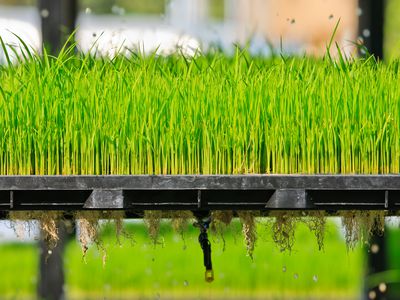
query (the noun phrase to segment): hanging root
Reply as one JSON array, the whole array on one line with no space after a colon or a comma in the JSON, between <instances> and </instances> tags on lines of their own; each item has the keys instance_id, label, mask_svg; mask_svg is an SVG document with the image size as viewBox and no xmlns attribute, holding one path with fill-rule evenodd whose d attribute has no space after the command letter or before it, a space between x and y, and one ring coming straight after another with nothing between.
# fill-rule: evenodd
<instances>
[{"instance_id":1,"label":"hanging root","mask_svg":"<svg viewBox=\"0 0 400 300\"><path fill-rule=\"evenodd\" d=\"M10 211L8 215L8 219L10 220L10 226L14 231L18 239L23 239L25 238L25 234L27 231L29 236L33 225L32 222L32 212L30 211Z\"/></svg>"},{"instance_id":2,"label":"hanging root","mask_svg":"<svg viewBox=\"0 0 400 300\"><path fill-rule=\"evenodd\" d=\"M55 248L59 239L58 232L57 222L61 220L63 215L61 211L48 211L42 212L36 211L32 213L32 218L38 220L39 222L41 237L46 244L48 249L51 250Z\"/></svg>"},{"instance_id":3,"label":"hanging root","mask_svg":"<svg viewBox=\"0 0 400 300\"><path fill-rule=\"evenodd\" d=\"M345 234L345 239L348 250L354 250L358 242L367 243L369 240L372 234L383 234L384 230L385 222L385 211L341 211L339 215L342 215L342 223L344 228Z\"/></svg>"},{"instance_id":4,"label":"hanging root","mask_svg":"<svg viewBox=\"0 0 400 300\"><path fill-rule=\"evenodd\" d=\"M121 245L121 241L120 239L121 235L125 235L126 233L123 226L123 221L125 214L123 211L116 211L112 213L112 219L114 219L115 229L116 239L118 244Z\"/></svg>"},{"instance_id":5,"label":"hanging root","mask_svg":"<svg viewBox=\"0 0 400 300\"><path fill-rule=\"evenodd\" d=\"M58 211L13 211L9 213L9 218L11 221L11 226L14 230L18 238L24 238L26 231L30 232L32 227L32 220L38 220L41 234L41 238L46 244L48 249L51 250L55 248L59 239L58 233L57 222L61 220L63 216L62 212Z\"/></svg>"},{"instance_id":6,"label":"hanging root","mask_svg":"<svg viewBox=\"0 0 400 300\"><path fill-rule=\"evenodd\" d=\"M218 227L221 225L225 227L229 226L232 221L233 217L233 211L217 211L219 210L211 212L211 229L215 231L218 231Z\"/></svg>"},{"instance_id":7,"label":"hanging root","mask_svg":"<svg viewBox=\"0 0 400 300\"><path fill-rule=\"evenodd\" d=\"M225 251L225 247L226 245L224 236L225 232L232 221L233 217L233 211L220 211L219 210L211 212L211 222L210 227L211 231L217 235L219 237L220 237L223 243L223 251Z\"/></svg>"},{"instance_id":8,"label":"hanging root","mask_svg":"<svg viewBox=\"0 0 400 300\"><path fill-rule=\"evenodd\" d=\"M168 212L168 217L172 219L172 229L182 237L183 241L185 240L184 237L185 230L187 230L188 225L191 219L193 219L193 213L190 211L173 211L169 213Z\"/></svg>"},{"instance_id":9,"label":"hanging root","mask_svg":"<svg viewBox=\"0 0 400 300\"><path fill-rule=\"evenodd\" d=\"M132 234L127 231L124 227L123 220L124 222L125 216L125 211L113 210L111 211L107 211L103 212L103 214L102 218L106 219L111 223L112 220L114 223L115 229L115 233L117 244L121 246L122 245L121 238L122 237L123 237L129 240L133 243L134 243L134 239Z\"/></svg>"},{"instance_id":10,"label":"hanging root","mask_svg":"<svg viewBox=\"0 0 400 300\"><path fill-rule=\"evenodd\" d=\"M353 250L359 241L361 237L360 238L361 232L361 223L360 216L359 212L355 211L343 211L339 214L342 215L342 224L344 228L345 234L345 239L348 250Z\"/></svg>"},{"instance_id":11,"label":"hanging root","mask_svg":"<svg viewBox=\"0 0 400 300\"><path fill-rule=\"evenodd\" d=\"M89 245L93 243L102 251L103 255L102 259L103 261L103 265L105 264L107 255L106 251L99 236L100 230L99 220L104 217L100 211L78 211L75 215L76 222L79 228L79 240L81 244L84 260L89 247Z\"/></svg>"},{"instance_id":12,"label":"hanging root","mask_svg":"<svg viewBox=\"0 0 400 300\"><path fill-rule=\"evenodd\" d=\"M158 244L158 238L160 227L161 220L162 216L162 212L157 210L148 210L144 212L144 216L143 218L146 225L147 226L149 235L154 245Z\"/></svg>"},{"instance_id":13,"label":"hanging root","mask_svg":"<svg viewBox=\"0 0 400 300\"><path fill-rule=\"evenodd\" d=\"M386 212L384 211L365 211L364 213L363 224L366 237L369 240L370 237L375 234L377 235L381 235L384 233L385 227L385 220Z\"/></svg>"},{"instance_id":14,"label":"hanging root","mask_svg":"<svg viewBox=\"0 0 400 300\"><path fill-rule=\"evenodd\" d=\"M320 251L324 249L324 241L326 226L326 221L325 212L323 211L311 211L308 213L308 217L304 220L309 229L315 236L317 240L318 247Z\"/></svg>"},{"instance_id":15,"label":"hanging root","mask_svg":"<svg viewBox=\"0 0 400 300\"><path fill-rule=\"evenodd\" d=\"M293 246L295 241L295 232L296 226L298 219L298 213L291 211L277 211L271 213L271 216L275 216L275 221L272 226L272 236L273 240L279 248L281 252L287 251L291 252Z\"/></svg>"},{"instance_id":16,"label":"hanging root","mask_svg":"<svg viewBox=\"0 0 400 300\"><path fill-rule=\"evenodd\" d=\"M255 216L257 216L259 212L251 211L237 211L239 217L242 224L242 232L244 236L247 251L247 255L252 259L256 241L257 240L256 227Z\"/></svg>"},{"instance_id":17,"label":"hanging root","mask_svg":"<svg viewBox=\"0 0 400 300\"><path fill-rule=\"evenodd\" d=\"M326 227L326 216L324 211L311 211L307 212L291 211L272 211L269 215L274 218L271 227L273 240L282 252L292 250L295 240L295 229L298 221L304 222L316 238L319 250L323 250ZM114 220L117 243L121 245L121 236L133 240L132 236L123 228L123 221L126 214L122 211L78 211L74 216L79 229L79 240L81 244L84 260L90 245L94 243L103 254L103 265L106 261L107 253L99 236L100 232L99 219L105 219ZM373 234L383 234L385 225L385 211L346 211L337 212L342 219L342 223L344 228L346 245L348 250L353 250L359 242L367 243ZM38 220L42 239L50 250L55 248L59 239L58 224L63 218L63 213L59 211L11 211L8 216L11 226L19 238L24 238L25 232L30 232L34 224L32 220ZM190 211L175 211L163 212L156 210L149 210L144 212L143 218L151 239L155 246L159 241L159 235L160 225L162 217L171 219L172 227L176 233L180 234L184 241L184 233L194 214ZM256 228L256 217L260 215L260 211L236 211L242 225L242 230L248 256L253 257L257 237ZM234 211L211 211L211 219L210 230L223 240L223 251L225 248L224 234L234 218Z\"/></svg>"}]
</instances>

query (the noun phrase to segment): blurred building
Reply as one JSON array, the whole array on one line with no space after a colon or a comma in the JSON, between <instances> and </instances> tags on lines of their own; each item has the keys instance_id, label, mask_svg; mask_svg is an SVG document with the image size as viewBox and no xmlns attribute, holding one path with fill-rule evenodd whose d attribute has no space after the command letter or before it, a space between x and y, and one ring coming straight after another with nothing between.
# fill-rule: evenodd
<instances>
[{"instance_id":1,"label":"blurred building","mask_svg":"<svg viewBox=\"0 0 400 300\"><path fill-rule=\"evenodd\" d=\"M338 42L343 52L351 55L355 50L354 43L357 38L358 17L362 12L358 9L357 0L223 0L223 20L226 25L230 24L229 41L244 44L254 42L263 43L277 49L297 53L305 53L319 55L326 53L326 47L334 33L335 26L339 21L339 25L334 37L334 42ZM206 27L210 19L210 13L216 0L172 0L168 5L168 16L171 23L182 29L191 30ZM227 37L219 37L223 41L225 45Z\"/></svg>"},{"instance_id":2,"label":"blurred building","mask_svg":"<svg viewBox=\"0 0 400 300\"><path fill-rule=\"evenodd\" d=\"M357 37L357 27L359 10L357 8L357 0L226 0L227 2L236 2L234 5L230 3L231 7L236 7L236 14L238 27L238 35L241 42L245 41L255 34L261 34L272 45L277 48L289 45L295 50L304 51L310 54L320 55L326 53L326 46L329 42L333 34L336 24L340 21L337 32L335 33L334 40L338 42L342 49L348 54L354 52L354 43Z\"/></svg>"},{"instance_id":3,"label":"blurred building","mask_svg":"<svg viewBox=\"0 0 400 300\"><path fill-rule=\"evenodd\" d=\"M357 38L357 28L358 16L362 13L357 7L357 0L168 0L131 1L119 0L79 0L80 11L78 22L78 41L86 52L96 40L101 45L102 53L115 53L104 50L106 46L118 50L123 40L127 48L135 44L145 48L155 49L159 43L162 49L164 44L168 44L167 40L172 39L174 44L179 43L179 36L185 36L185 40L189 40L190 47L196 47L196 43L191 38L198 40L204 49L213 43L228 51L234 43L249 44L251 49L268 55L270 49L291 53L304 53L320 55L326 52L326 46L333 34L335 26L340 19L339 27L335 35L335 39L347 55L354 52L354 43ZM40 38L33 28L38 17L46 18L46 12L34 12L35 1L27 0L0 0L0 34L11 39L8 29L20 35L36 48L41 44ZM31 17L27 15L30 8L14 6L17 4L30 4ZM27 21L27 26L20 25ZM25 32L31 30L32 34Z\"/></svg>"}]
</instances>

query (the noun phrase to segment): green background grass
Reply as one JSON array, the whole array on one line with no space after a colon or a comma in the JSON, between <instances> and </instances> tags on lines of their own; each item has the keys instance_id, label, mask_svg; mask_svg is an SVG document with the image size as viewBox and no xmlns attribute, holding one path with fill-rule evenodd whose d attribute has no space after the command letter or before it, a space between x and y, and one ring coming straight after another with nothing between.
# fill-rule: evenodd
<instances>
[{"instance_id":1,"label":"green background grass","mask_svg":"<svg viewBox=\"0 0 400 300\"><path fill-rule=\"evenodd\" d=\"M161 244L154 247L142 223L128 225L129 232L134 234L135 243L125 239L121 247L117 244L111 227L106 229L103 236L109 259L103 269L101 254L94 246L89 251L86 265L83 261L80 246L75 240L68 244L65 255L66 287L68 299L98 299L102 297L109 299L144 297L153 299L158 297L191 298L245 297L252 298L306 298L315 297L327 299L338 297L342 299L355 299L361 290L363 267L362 247L358 247L354 252L347 252L345 244L336 226L330 223L327 230L324 252L318 251L316 240L304 225L299 225L296 236L296 243L292 253L280 253L272 241L269 227L260 223L258 228L259 238L254 255L254 261L247 257L239 222L234 223L225 236L226 248L223 252L223 243L217 236L211 236L215 277L215 282L208 284L204 282L204 268L202 264L202 253L197 240L197 230L191 228L186 234L184 241L165 224L161 228ZM7 274L0 282L0 292L11 299L23 299L34 296L37 279L38 248L32 244L6 244L0 246L0 257L3 274Z\"/></svg>"}]
</instances>

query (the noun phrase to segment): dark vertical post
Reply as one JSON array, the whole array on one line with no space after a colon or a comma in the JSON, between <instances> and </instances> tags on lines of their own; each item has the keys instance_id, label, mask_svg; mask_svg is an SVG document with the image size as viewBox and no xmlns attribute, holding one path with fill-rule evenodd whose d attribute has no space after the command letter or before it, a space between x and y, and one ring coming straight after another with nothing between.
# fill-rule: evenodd
<instances>
[{"instance_id":1,"label":"dark vertical post","mask_svg":"<svg viewBox=\"0 0 400 300\"><path fill-rule=\"evenodd\" d=\"M44 46L48 47L50 53L55 54L59 51L69 35L74 31L77 14L77 0L38 0L39 11L41 18L41 27Z\"/></svg>"},{"instance_id":2,"label":"dark vertical post","mask_svg":"<svg viewBox=\"0 0 400 300\"><path fill-rule=\"evenodd\" d=\"M387 261L386 252L386 248L385 235L376 233L371 238L367 258L367 264L366 277L378 273L384 272L388 268ZM382 289L379 285L377 286L365 286L365 292L364 299L368 300L372 299L377 300L389 300L386 288Z\"/></svg>"},{"instance_id":3,"label":"dark vertical post","mask_svg":"<svg viewBox=\"0 0 400 300\"><path fill-rule=\"evenodd\" d=\"M64 250L68 237L66 222L61 220L58 224L58 230L59 240L56 247L50 250L45 241L41 240L39 243L40 251L39 274L40 275L38 285L38 299L49 300L60 300L65 299L64 290L64 271L63 260Z\"/></svg>"},{"instance_id":4,"label":"dark vertical post","mask_svg":"<svg viewBox=\"0 0 400 300\"><path fill-rule=\"evenodd\" d=\"M78 7L78 0L38 0L38 7L41 20L42 40L44 45L50 54L57 55L69 36L75 29L75 25ZM52 252L49 256L47 244L42 241L39 245L41 253L40 252L38 294L38 298L46 300L60 300L65 298L64 293L64 271L63 258L64 248L68 240L68 235L65 222L60 221L58 225L59 235L59 242Z\"/></svg>"},{"instance_id":5,"label":"dark vertical post","mask_svg":"<svg viewBox=\"0 0 400 300\"><path fill-rule=\"evenodd\" d=\"M368 49L369 53L373 54L376 58L381 59L383 58L384 26L385 0L359 0L359 8L358 12L359 16L359 25L358 29L359 35L364 40L363 45Z\"/></svg>"}]
</instances>

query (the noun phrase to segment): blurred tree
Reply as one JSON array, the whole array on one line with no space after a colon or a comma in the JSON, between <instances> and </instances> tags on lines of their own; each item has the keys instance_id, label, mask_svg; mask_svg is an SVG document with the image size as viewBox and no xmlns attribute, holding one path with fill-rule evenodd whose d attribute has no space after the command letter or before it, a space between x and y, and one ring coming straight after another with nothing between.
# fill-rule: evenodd
<instances>
[{"instance_id":1,"label":"blurred tree","mask_svg":"<svg viewBox=\"0 0 400 300\"><path fill-rule=\"evenodd\" d=\"M392 59L400 57L400 30L399 32L400 24L400 19L398 16L400 12L400 0L387 0L386 15L385 21L384 52L385 58Z\"/></svg>"},{"instance_id":2,"label":"blurred tree","mask_svg":"<svg viewBox=\"0 0 400 300\"><path fill-rule=\"evenodd\" d=\"M127 13L150 14L163 14L165 11L166 0L145 0L147 1L139 0L81 0L79 4L81 10L85 10L86 8L90 8L93 13L104 14L108 14L113 12L112 8L116 6L122 8Z\"/></svg>"},{"instance_id":3,"label":"blurred tree","mask_svg":"<svg viewBox=\"0 0 400 300\"><path fill-rule=\"evenodd\" d=\"M20 6L28 5L31 6L35 6L37 2L36 0L0 0L0 5Z\"/></svg>"},{"instance_id":4,"label":"blurred tree","mask_svg":"<svg viewBox=\"0 0 400 300\"><path fill-rule=\"evenodd\" d=\"M210 8L210 16L212 19L219 20L223 20L225 16L225 6L224 4L225 0L210 0L209 6Z\"/></svg>"}]
</instances>

